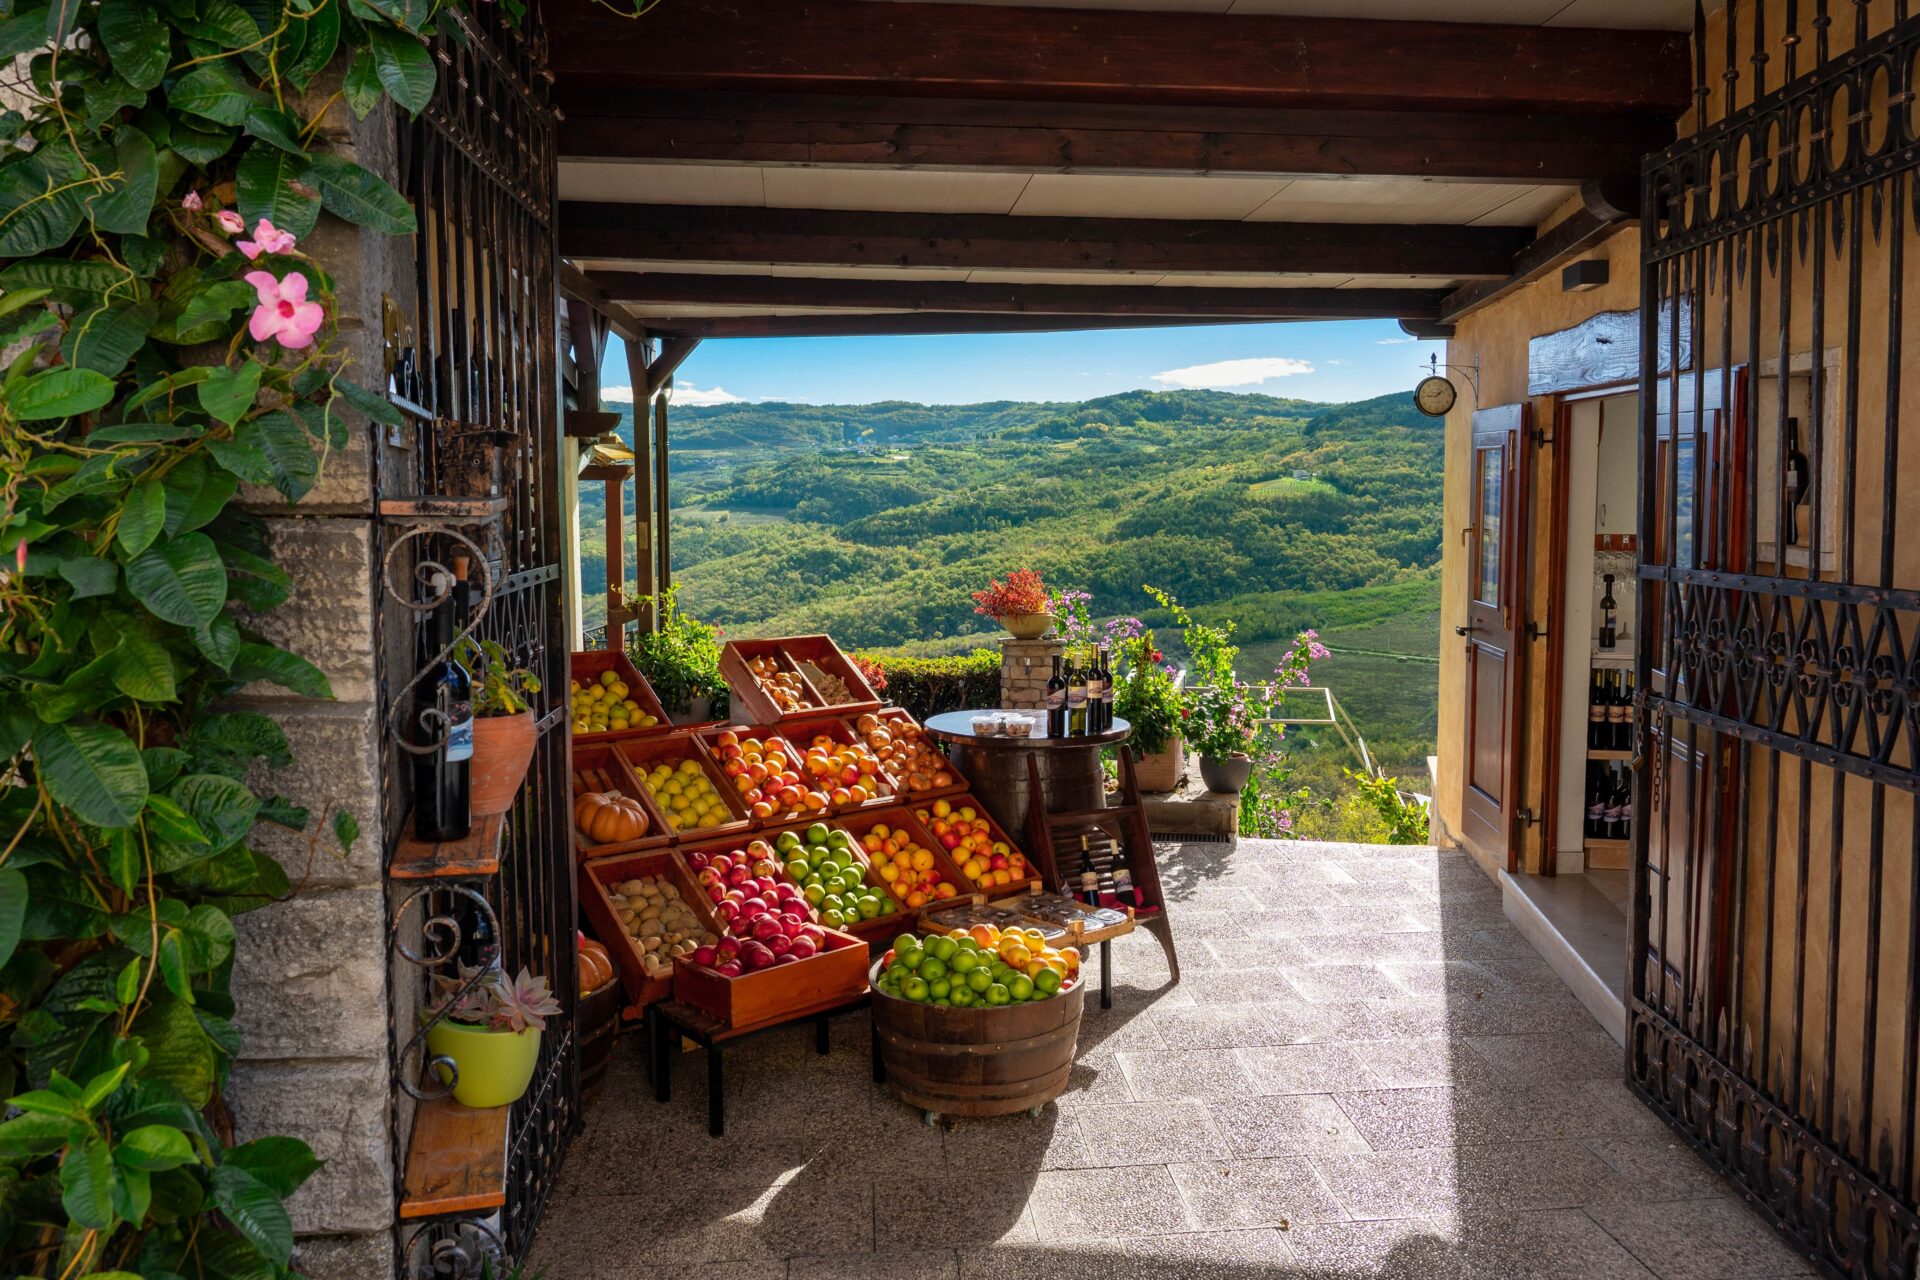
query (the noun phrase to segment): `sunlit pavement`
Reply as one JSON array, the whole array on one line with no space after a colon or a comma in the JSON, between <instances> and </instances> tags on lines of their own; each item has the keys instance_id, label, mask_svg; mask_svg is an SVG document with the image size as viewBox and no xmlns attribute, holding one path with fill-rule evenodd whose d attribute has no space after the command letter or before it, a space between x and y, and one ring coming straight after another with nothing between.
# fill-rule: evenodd
<instances>
[{"instance_id":1,"label":"sunlit pavement","mask_svg":"<svg viewBox=\"0 0 1920 1280\"><path fill-rule=\"evenodd\" d=\"M1090 991L1070 1089L1038 1118L963 1120L939 1129L870 1081L865 1015L836 1021L831 1055L817 1056L805 1026L748 1043L727 1055L727 1136L707 1136L705 1073L697 1053L678 1062L672 1103L652 1101L637 1035L624 1036L556 1186L528 1270L556 1280L665 1276L757 1280L1016 1277L1528 1277L1768 1280L1812 1271L1623 1085L1623 1054L1503 918L1498 888L1462 855L1408 848L1248 841L1161 849L1184 979L1173 987L1157 941L1143 932L1115 943L1115 1007L1103 1012Z\"/></svg>"}]
</instances>

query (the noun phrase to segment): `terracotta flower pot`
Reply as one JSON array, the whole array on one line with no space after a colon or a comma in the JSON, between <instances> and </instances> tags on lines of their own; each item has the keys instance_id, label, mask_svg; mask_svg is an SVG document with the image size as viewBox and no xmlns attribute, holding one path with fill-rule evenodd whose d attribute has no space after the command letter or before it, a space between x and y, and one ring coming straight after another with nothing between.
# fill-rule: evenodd
<instances>
[{"instance_id":1,"label":"terracotta flower pot","mask_svg":"<svg viewBox=\"0 0 1920 1280\"><path fill-rule=\"evenodd\" d=\"M1184 744L1177 734L1169 738L1161 751L1138 755L1135 766L1135 779L1141 791L1153 793L1171 792L1178 787L1184 770Z\"/></svg>"},{"instance_id":2,"label":"terracotta flower pot","mask_svg":"<svg viewBox=\"0 0 1920 1280\"><path fill-rule=\"evenodd\" d=\"M474 747L470 770L470 813L477 819L506 813L512 806L528 770L537 739L536 723L531 710L514 715L475 717L474 722Z\"/></svg>"},{"instance_id":3,"label":"terracotta flower pot","mask_svg":"<svg viewBox=\"0 0 1920 1280\"><path fill-rule=\"evenodd\" d=\"M1054 622L1052 615L1044 612L1007 615L998 620L1004 629L1016 639L1028 640L1037 639L1046 634Z\"/></svg>"},{"instance_id":4,"label":"terracotta flower pot","mask_svg":"<svg viewBox=\"0 0 1920 1280\"><path fill-rule=\"evenodd\" d=\"M1243 790L1252 770L1253 764L1251 758L1244 754L1237 753L1225 759L1218 759L1202 756L1200 763L1200 771L1203 780L1210 791L1236 794Z\"/></svg>"}]
</instances>

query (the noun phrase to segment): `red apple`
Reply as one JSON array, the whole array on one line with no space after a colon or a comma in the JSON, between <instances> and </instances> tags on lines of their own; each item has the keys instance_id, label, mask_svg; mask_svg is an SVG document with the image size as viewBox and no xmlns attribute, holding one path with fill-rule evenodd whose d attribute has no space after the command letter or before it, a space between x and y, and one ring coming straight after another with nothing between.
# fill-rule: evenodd
<instances>
[{"instance_id":1,"label":"red apple","mask_svg":"<svg viewBox=\"0 0 1920 1280\"><path fill-rule=\"evenodd\" d=\"M774 965L786 964L794 962L800 958L789 951L775 956L774 961Z\"/></svg>"},{"instance_id":2,"label":"red apple","mask_svg":"<svg viewBox=\"0 0 1920 1280\"><path fill-rule=\"evenodd\" d=\"M740 961L729 961L716 966L716 971L724 977L735 978L742 976L743 970Z\"/></svg>"},{"instance_id":3,"label":"red apple","mask_svg":"<svg viewBox=\"0 0 1920 1280\"><path fill-rule=\"evenodd\" d=\"M733 860L726 854L711 856L709 865L716 871L724 875L733 867Z\"/></svg>"},{"instance_id":4,"label":"red apple","mask_svg":"<svg viewBox=\"0 0 1920 1280\"><path fill-rule=\"evenodd\" d=\"M717 947L710 945L704 945L693 951L693 960L702 966L711 967L716 963Z\"/></svg>"},{"instance_id":5,"label":"red apple","mask_svg":"<svg viewBox=\"0 0 1920 1280\"><path fill-rule=\"evenodd\" d=\"M943 847L949 850L956 848L960 842L960 837L952 832L949 832L939 838Z\"/></svg>"},{"instance_id":6,"label":"red apple","mask_svg":"<svg viewBox=\"0 0 1920 1280\"><path fill-rule=\"evenodd\" d=\"M756 941L765 942L776 936L782 936L784 931L780 923L776 918L769 916L762 916L755 921L752 936Z\"/></svg>"},{"instance_id":7,"label":"red apple","mask_svg":"<svg viewBox=\"0 0 1920 1280\"><path fill-rule=\"evenodd\" d=\"M1003 855L995 855L991 858L991 868L997 870L1003 870L1008 868L1010 864L1008 858Z\"/></svg>"},{"instance_id":8,"label":"red apple","mask_svg":"<svg viewBox=\"0 0 1920 1280\"><path fill-rule=\"evenodd\" d=\"M711 856L705 853L694 853L689 856L689 863L696 872L710 869Z\"/></svg>"},{"instance_id":9,"label":"red apple","mask_svg":"<svg viewBox=\"0 0 1920 1280\"><path fill-rule=\"evenodd\" d=\"M785 955L791 945L791 941L783 935L776 935L767 941L768 948L777 956Z\"/></svg>"},{"instance_id":10,"label":"red apple","mask_svg":"<svg viewBox=\"0 0 1920 1280\"><path fill-rule=\"evenodd\" d=\"M793 939L789 945L787 954L794 958L801 959L808 958L816 954L819 949L814 940L807 936L803 935Z\"/></svg>"},{"instance_id":11,"label":"red apple","mask_svg":"<svg viewBox=\"0 0 1920 1280\"><path fill-rule=\"evenodd\" d=\"M727 896L723 887L717 884L708 886L707 893L711 901L718 905L726 904Z\"/></svg>"},{"instance_id":12,"label":"red apple","mask_svg":"<svg viewBox=\"0 0 1920 1280\"><path fill-rule=\"evenodd\" d=\"M737 887L744 887L745 883L750 879L749 868L743 865L737 865L730 868L726 874L729 883Z\"/></svg>"}]
</instances>

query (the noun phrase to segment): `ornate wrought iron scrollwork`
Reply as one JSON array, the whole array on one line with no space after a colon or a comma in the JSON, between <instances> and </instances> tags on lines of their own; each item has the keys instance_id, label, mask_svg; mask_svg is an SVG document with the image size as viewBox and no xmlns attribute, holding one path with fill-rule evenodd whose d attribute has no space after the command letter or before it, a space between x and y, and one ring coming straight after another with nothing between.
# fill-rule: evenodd
<instances>
[{"instance_id":1,"label":"ornate wrought iron scrollwork","mask_svg":"<svg viewBox=\"0 0 1920 1280\"><path fill-rule=\"evenodd\" d=\"M480 1280L489 1275L502 1275L506 1256L505 1245L496 1229L484 1220L464 1219L450 1223L432 1223L420 1227L408 1236L402 1250L406 1277L410 1280Z\"/></svg>"},{"instance_id":2,"label":"ornate wrought iron scrollwork","mask_svg":"<svg viewBox=\"0 0 1920 1280\"><path fill-rule=\"evenodd\" d=\"M494 938L500 937L498 918L484 894L460 884L439 884L415 890L394 909L389 929L389 948L409 963L428 972L456 961L464 935L457 918L443 909L421 920L420 933L427 946L417 951L403 940L401 930L415 904L427 901L433 894L450 894L471 901L484 916ZM426 1101L449 1097L458 1081L457 1063L442 1054L423 1058L417 1075L422 1081L439 1072L443 1078L443 1087L436 1089L417 1084L408 1066L418 1051L424 1056L427 1034L446 1017L445 1013L490 976L483 967L462 982L459 987L431 1005L416 1030L397 1055L395 1080L415 1100Z\"/></svg>"},{"instance_id":3,"label":"ornate wrought iron scrollwork","mask_svg":"<svg viewBox=\"0 0 1920 1280\"><path fill-rule=\"evenodd\" d=\"M492 605L495 593L494 570L481 546L459 530L440 523L405 525L391 541L382 563L382 585L388 597L403 608L418 614L430 614L448 600L457 588L457 575L446 566L429 559L416 562L413 575L417 583L430 592L425 599L415 600L402 596L393 584L393 567L401 549L413 539L431 534L448 537L467 547L483 576L481 599L473 615L448 644L425 663L391 698L387 725L394 744L409 754L425 756L440 750L444 744L444 734L427 743L413 743L405 731L404 717L412 706L411 692L429 670L451 657L465 640L476 633Z\"/></svg>"}]
</instances>

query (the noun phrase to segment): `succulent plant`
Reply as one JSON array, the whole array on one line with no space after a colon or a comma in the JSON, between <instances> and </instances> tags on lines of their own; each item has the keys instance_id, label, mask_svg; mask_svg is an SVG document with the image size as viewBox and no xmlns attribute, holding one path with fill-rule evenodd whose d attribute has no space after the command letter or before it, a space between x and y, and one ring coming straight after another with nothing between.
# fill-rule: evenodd
<instances>
[{"instance_id":1,"label":"succulent plant","mask_svg":"<svg viewBox=\"0 0 1920 1280\"><path fill-rule=\"evenodd\" d=\"M460 964L456 977L435 977L438 998L434 1010L452 1022L514 1032L544 1028L546 1018L562 1012L559 1002L553 997L546 980L532 975L524 965L517 976L510 979L502 968L484 970Z\"/></svg>"}]
</instances>

